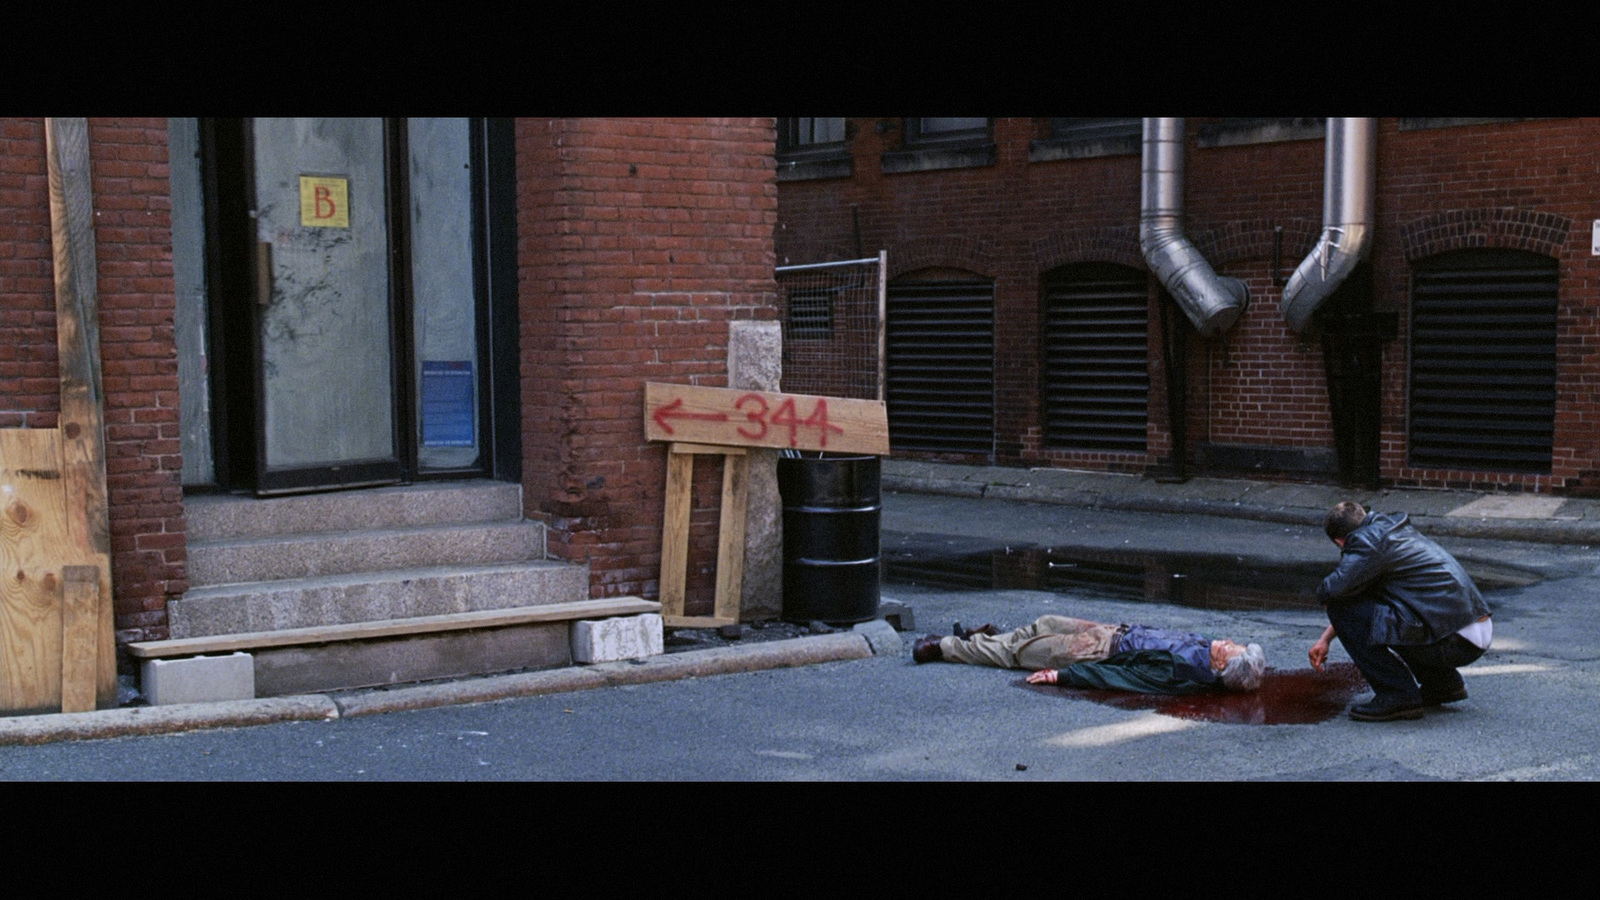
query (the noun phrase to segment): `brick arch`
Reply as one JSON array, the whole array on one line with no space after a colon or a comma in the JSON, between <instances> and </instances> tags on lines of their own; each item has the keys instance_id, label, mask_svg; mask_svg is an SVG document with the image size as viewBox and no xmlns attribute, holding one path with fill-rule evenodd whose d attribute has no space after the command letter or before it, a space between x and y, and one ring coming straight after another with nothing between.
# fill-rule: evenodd
<instances>
[{"instance_id":1,"label":"brick arch","mask_svg":"<svg viewBox=\"0 0 1600 900\"><path fill-rule=\"evenodd\" d=\"M1473 248L1490 248L1523 250L1551 257L1559 257L1572 226L1572 220L1558 214L1508 207L1485 207L1449 210L1413 220L1400 227L1407 262L1453 250Z\"/></svg>"},{"instance_id":2,"label":"brick arch","mask_svg":"<svg viewBox=\"0 0 1600 900\"><path fill-rule=\"evenodd\" d=\"M889 245L888 250L889 277L894 278L919 269L934 267L949 267L965 269L990 278L996 277L998 269L998 253L990 242L959 235L949 235L941 237L919 239Z\"/></svg>"},{"instance_id":3,"label":"brick arch","mask_svg":"<svg viewBox=\"0 0 1600 900\"><path fill-rule=\"evenodd\" d=\"M1060 230L1033 240L1031 245L1037 271L1044 272L1069 264L1088 262L1107 262L1144 270L1147 266L1140 249L1138 226L1096 226Z\"/></svg>"},{"instance_id":4,"label":"brick arch","mask_svg":"<svg viewBox=\"0 0 1600 900\"><path fill-rule=\"evenodd\" d=\"M1301 218L1282 220L1254 219L1225 222L1215 226L1194 231L1191 236L1196 248L1216 268L1250 260L1270 260L1274 253L1278 226L1282 227L1281 263L1287 271L1292 271L1311 251L1321 231L1320 223Z\"/></svg>"}]
</instances>

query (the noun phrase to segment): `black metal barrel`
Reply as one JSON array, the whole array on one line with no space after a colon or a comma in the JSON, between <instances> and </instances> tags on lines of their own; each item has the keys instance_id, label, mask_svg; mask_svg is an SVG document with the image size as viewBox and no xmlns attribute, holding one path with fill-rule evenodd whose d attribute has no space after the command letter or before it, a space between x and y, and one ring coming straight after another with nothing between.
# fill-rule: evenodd
<instances>
[{"instance_id":1,"label":"black metal barrel","mask_svg":"<svg viewBox=\"0 0 1600 900\"><path fill-rule=\"evenodd\" d=\"M876 456L828 455L778 459L778 485L783 504L784 619L797 622L822 621L829 624L853 624L877 618L880 596L880 522L881 516L880 459Z\"/></svg>"}]
</instances>

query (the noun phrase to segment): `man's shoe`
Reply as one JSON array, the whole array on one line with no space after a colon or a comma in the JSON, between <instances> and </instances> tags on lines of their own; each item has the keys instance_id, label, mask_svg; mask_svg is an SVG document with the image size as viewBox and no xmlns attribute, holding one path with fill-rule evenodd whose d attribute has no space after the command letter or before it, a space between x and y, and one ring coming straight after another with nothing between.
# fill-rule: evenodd
<instances>
[{"instance_id":1,"label":"man's shoe","mask_svg":"<svg viewBox=\"0 0 1600 900\"><path fill-rule=\"evenodd\" d=\"M1464 685L1453 690L1436 692L1422 691L1422 702L1425 707L1435 707L1440 705L1462 701L1468 699L1468 693Z\"/></svg>"},{"instance_id":2,"label":"man's shoe","mask_svg":"<svg viewBox=\"0 0 1600 900\"><path fill-rule=\"evenodd\" d=\"M955 636L962 639L966 639L975 634L982 634L992 636L998 634L998 628L991 623L987 623L975 629L966 629L958 622L953 625L952 632Z\"/></svg>"},{"instance_id":3,"label":"man's shoe","mask_svg":"<svg viewBox=\"0 0 1600 900\"><path fill-rule=\"evenodd\" d=\"M1385 721L1417 719L1423 717L1424 709L1421 700L1409 700L1375 697L1372 701L1352 707L1349 712L1350 718L1359 721L1380 722Z\"/></svg>"},{"instance_id":4,"label":"man's shoe","mask_svg":"<svg viewBox=\"0 0 1600 900\"><path fill-rule=\"evenodd\" d=\"M941 636L935 635L929 635L917 640L913 645L912 654L915 663L919 664L942 660L943 656L940 646Z\"/></svg>"}]
</instances>

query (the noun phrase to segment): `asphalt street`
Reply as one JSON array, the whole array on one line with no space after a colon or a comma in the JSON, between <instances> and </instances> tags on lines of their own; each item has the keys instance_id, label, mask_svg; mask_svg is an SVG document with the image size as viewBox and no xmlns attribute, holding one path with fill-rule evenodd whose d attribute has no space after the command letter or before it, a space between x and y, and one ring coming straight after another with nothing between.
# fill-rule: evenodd
<instances>
[{"instance_id":1,"label":"asphalt street","mask_svg":"<svg viewBox=\"0 0 1600 900\"><path fill-rule=\"evenodd\" d=\"M1295 581L1332 567L1338 552L1315 527L1241 519L1069 507L1007 500L892 492L884 496L883 553L902 573L882 594L911 607L915 622L900 644L865 658L332 719L0 748L0 780L597 781L1282 781L1589 780L1600 776L1600 627L1589 612L1600 583L1600 567L1588 545L1441 538L1486 584L1495 616L1495 648L1464 672L1472 698L1414 721L1360 724L1341 715L1306 724L1231 723L1110 705L1079 695L1028 688L1019 673L944 663L913 665L908 652L914 636L946 632L953 621L1018 626L1045 612L1180 628L1259 642L1279 673L1307 670L1306 650L1326 622L1313 606L1292 603ZM1050 577L1107 558L1144 571L1154 602L1119 580L1108 590ZM1266 579L1271 588L1229 602L1229 577L1287 569L1289 581ZM1198 605L1170 602L1163 579L1219 582ZM1187 569L1197 557L1222 565ZM1185 554L1184 566L1163 563L1172 554ZM1346 661L1336 642L1332 662Z\"/></svg>"}]
</instances>

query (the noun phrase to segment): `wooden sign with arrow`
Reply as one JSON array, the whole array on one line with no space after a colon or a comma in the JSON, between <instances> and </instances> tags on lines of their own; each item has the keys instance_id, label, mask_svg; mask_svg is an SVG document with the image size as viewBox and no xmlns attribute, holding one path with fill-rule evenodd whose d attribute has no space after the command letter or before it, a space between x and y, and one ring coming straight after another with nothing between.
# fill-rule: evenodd
<instances>
[{"instance_id":1,"label":"wooden sign with arrow","mask_svg":"<svg viewBox=\"0 0 1600 900\"><path fill-rule=\"evenodd\" d=\"M881 401L654 383L645 383L645 425L647 440L716 445L884 455L890 453L885 403Z\"/></svg>"}]
</instances>

